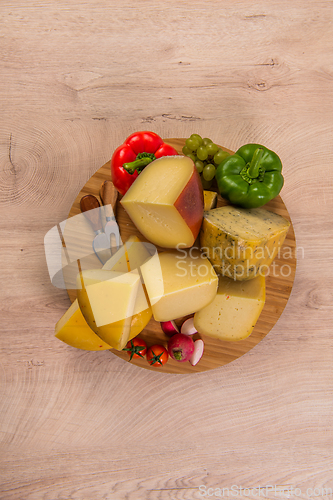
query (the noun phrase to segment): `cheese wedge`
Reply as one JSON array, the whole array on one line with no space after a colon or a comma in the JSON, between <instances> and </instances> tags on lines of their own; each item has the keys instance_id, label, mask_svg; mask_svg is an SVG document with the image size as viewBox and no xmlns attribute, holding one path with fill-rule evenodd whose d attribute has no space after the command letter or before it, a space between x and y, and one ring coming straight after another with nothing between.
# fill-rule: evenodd
<instances>
[{"instance_id":1,"label":"cheese wedge","mask_svg":"<svg viewBox=\"0 0 333 500\"><path fill-rule=\"evenodd\" d=\"M149 259L157 252L156 247L150 243L142 242L140 240L136 235L131 235L124 244L104 265L102 269L125 273L139 268L145 261ZM140 333L143 330L150 320L152 316L152 311L148 301L144 285L140 282L139 286L131 323L131 330L129 340Z\"/></svg>"},{"instance_id":2,"label":"cheese wedge","mask_svg":"<svg viewBox=\"0 0 333 500\"><path fill-rule=\"evenodd\" d=\"M217 203L217 194L216 192L204 190L204 211L207 211L212 209L216 207Z\"/></svg>"},{"instance_id":3,"label":"cheese wedge","mask_svg":"<svg viewBox=\"0 0 333 500\"><path fill-rule=\"evenodd\" d=\"M77 299L76 299L55 326L55 336L60 340L73 347L85 350L95 351L111 349L111 346L106 343L99 337L96 334L88 325L79 307Z\"/></svg>"},{"instance_id":4,"label":"cheese wedge","mask_svg":"<svg viewBox=\"0 0 333 500\"><path fill-rule=\"evenodd\" d=\"M166 248L192 247L199 232L203 215L203 191L199 175L193 162L190 158L183 156L168 156L156 160L149 164L140 174L121 200L122 205L137 228L145 238L156 245Z\"/></svg>"},{"instance_id":5,"label":"cheese wedge","mask_svg":"<svg viewBox=\"0 0 333 500\"><path fill-rule=\"evenodd\" d=\"M158 255L158 259L155 258L151 259L141 266L141 271L153 312L154 319L157 321L167 321L182 317L193 313L203 308L213 300L216 294L218 282L217 276L212 266L206 258L197 253L191 251L191 254L184 250L180 252L163 252Z\"/></svg>"},{"instance_id":6,"label":"cheese wedge","mask_svg":"<svg viewBox=\"0 0 333 500\"><path fill-rule=\"evenodd\" d=\"M91 329L108 344L118 350L123 349L130 337L132 317L134 313L140 281L140 277L138 272L118 273L101 269L82 271L77 278L77 290L78 302L83 315Z\"/></svg>"},{"instance_id":7,"label":"cheese wedge","mask_svg":"<svg viewBox=\"0 0 333 500\"><path fill-rule=\"evenodd\" d=\"M194 314L194 325L199 333L215 338L226 341L237 341L245 339L251 334L263 308L265 303L265 277L260 275L250 281L235 281L229 278L223 277L219 277L219 284L216 296L212 302L207 306Z\"/></svg>"},{"instance_id":8,"label":"cheese wedge","mask_svg":"<svg viewBox=\"0 0 333 500\"><path fill-rule=\"evenodd\" d=\"M236 280L245 280L252 279L261 272L265 274L276 256L284 241L291 223L279 215L261 208L251 209L243 209L228 205L205 212L200 237L201 248L213 265L216 272Z\"/></svg>"},{"instance_id":9,"label":"cheese wedge","mask_svg":"<svg viewBox=\"0 0 333 500\"><path fill-rule=\"evenodd\" d=\"M90 328L83 315L79 307L77 298L57 323L55 327L55 336L60 340L73 347L85 350L97 351L102 350L112 349L112 347L106 343ZM138 312L132 316L129 339L130 340L137 336L146 327L152 316L151 308L149 307ZM147 300L145 296L143 300Z\"/></svg>"},{"instance_id":10,"label":"cheese wedge","mask_svg":"<svg viewBox=\"0 0 333 500\"><path fill-rule=\"evenodd\" d=\"M138 268L144 263L144 261L150 258L151 254L149 250L153 253L156 249L151 243L144 243L135 235L131 235L127 240L111 258L103 265L102 269L125 273Z\"/></svg>"}]
</instances>

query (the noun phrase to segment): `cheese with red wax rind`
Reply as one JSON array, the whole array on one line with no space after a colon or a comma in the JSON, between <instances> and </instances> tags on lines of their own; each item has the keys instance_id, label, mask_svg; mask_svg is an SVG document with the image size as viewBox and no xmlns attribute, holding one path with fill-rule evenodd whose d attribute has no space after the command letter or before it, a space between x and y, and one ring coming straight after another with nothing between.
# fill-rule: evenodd
<instances>
[{"instance_id":1,"label":"cheese with red wax rind","mask_svg":"<svg viewBox=\"0 0 333 500\"><path fill-rule=\"evenodd\" d=\"M200 177L192 160L184 156L169 156L157 159L148 165L140 174L121 200L122 205L137 228L146 239L154 244L164 248L187 248L192 246L199 232L203 216L203 191Z\"/></svg>"}]
</instances>

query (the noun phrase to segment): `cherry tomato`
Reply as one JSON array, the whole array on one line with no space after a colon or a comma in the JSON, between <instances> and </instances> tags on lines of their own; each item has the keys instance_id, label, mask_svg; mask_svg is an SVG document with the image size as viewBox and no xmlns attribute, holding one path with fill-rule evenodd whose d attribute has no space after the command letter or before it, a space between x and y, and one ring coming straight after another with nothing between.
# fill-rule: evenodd
<instances>
[{"instance_id":1,"label":"cherry tomato","mask_svg":"<svg viewBox=\"0 0 333 500\"><path fill-rule=\"evenodd\" d=\"M148 361L150 365L157 366L163 366L168 361L169 355L167 350L164 346L160 345L153 345L148 349L147 354L147 361Z\"/></svg>"},{"instance_id":2,"label":"cherry tomato","mask_svg":"<svg viewBox=\"0 0 333 500\"><path fill-rule=\"evenodd\" d=\"M147 345L145 341L137 337L135 337L135 338L129 341L126 346L123 350L127 351L130 357L130 361L133 358L143 358L147 351Z\"/></svg>"}]
</instances>

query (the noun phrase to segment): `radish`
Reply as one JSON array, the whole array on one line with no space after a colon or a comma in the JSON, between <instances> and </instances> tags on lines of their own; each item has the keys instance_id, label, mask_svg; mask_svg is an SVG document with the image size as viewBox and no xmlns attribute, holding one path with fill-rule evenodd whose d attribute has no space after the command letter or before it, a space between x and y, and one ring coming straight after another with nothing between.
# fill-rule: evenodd
<instances>
[{"instance_id":1,"label":"radish","mask_svg":"<svg viewBox=\"0 0 333 500\"><path fill-rule=\"evenodd\" d=\"M178 334L173 335L168 342L168 351L171 357L176 360L181 362L188 361L191 357L194 351L194 343L192 337L190 337L181 333L176 333Z\"/></svg>"},{"instance_id":2,"label":"radish","mask_svg":"<svg viewBox=\"0 0 333 500\"><path fill-rule=\"evenodd\" d=\"M197 339L194 343L194 350L189 360L192 366L196 365L200 360L203 354L204 348L204 343L201 339Z\"/></svg>"},{"instance_id":3,"label":"radish","mask_svg":"<svg viewBox=\"0 0 333 500\"><path fill-rule=\"evenodd\" d=\"M194 319L193 317L188 319L182 324L181 329L181 333L185 335L192 335L198 333L194 326Z\"/></svg>"},{"instance_id":4,"label":"radish","mask_svg":"<svg viewBox=\"0 0 333 500\"><path fill-rule=\"evenodd\" d=\"M160 323L162 330L166 335L170 337L177 333L179 333L179 330L177 326L173 320L169 320L171 321L162 322Z\"/></svg>"}]
</instances>

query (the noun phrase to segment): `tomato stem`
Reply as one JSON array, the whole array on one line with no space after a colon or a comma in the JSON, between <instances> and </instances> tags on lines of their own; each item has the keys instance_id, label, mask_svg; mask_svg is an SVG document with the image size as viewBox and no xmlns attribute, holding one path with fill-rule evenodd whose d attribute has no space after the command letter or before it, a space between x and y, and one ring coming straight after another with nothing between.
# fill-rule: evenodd
<instances>
[{"instance_id":1,"label":"tomato stem","mask_svg":"<svg viewBox=\"0 0 333 500\"><path fill-rule=\"evenodd\" d=\"M129 354L130 352L130 360L132 360L132 359L135 354L143 358L144 358L143 354L141 352L147 347L144 345L134 345L133 340L131 340L131 347L127 347L123 348L124 351L128 351Z\"/></svg>"},{"instance_id":2,"label":"tomato stem","mask_svg":"<svg viewBox=\"0 0 333 500\"><path fill-rule=\"evenodd\" d=\"M160 358L162 356L163 352L162 352L157 355L152 350L153 356L150 360L151 365L152 364L155 364L157 362L161 364L159 365L163 365L163 364Z\"/></svg>"}]
</instances>

